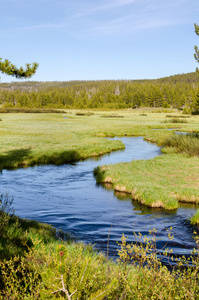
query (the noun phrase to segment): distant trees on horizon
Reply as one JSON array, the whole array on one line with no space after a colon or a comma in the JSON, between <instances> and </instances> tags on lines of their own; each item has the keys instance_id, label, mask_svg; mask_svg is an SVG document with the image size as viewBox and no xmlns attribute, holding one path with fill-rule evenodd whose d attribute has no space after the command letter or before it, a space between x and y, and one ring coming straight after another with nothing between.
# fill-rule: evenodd
<instances>
[{"instance_id":1,"label":"distant trees on horizon","mask_svg":"<svg viewBox=\"0 0 199 300\"><path fill-rule=\"evenodd\" d=\"M4 84L0 84L0 105L6 108L64 108L91 109L95 108L110 109L119 109L144 106L151 107L160 107L167 108L171 107L181 109L186 106L191 111L195 104L196 96L199 92L199 78L197 73L189 73L185 74L172 76L155 80L137 80L133 81L119 80L90 81L74 82L32 82Z\"/></svg>"}]
</instances>

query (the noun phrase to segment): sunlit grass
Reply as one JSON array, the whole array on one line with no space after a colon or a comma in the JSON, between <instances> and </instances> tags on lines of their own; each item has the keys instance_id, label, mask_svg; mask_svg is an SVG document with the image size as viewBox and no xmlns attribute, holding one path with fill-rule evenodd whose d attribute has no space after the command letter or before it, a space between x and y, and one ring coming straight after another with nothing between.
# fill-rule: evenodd
<instances>
[{"instance_id":1,"label":"sunlit grass","mask_svg":"<svg viewBox=\"0 0 199 300\"><path fill-rule=\"evenodd\" d=\"M178 154L168 154L148 160L133 161L130 163L123 163L107 166L100 167L94 171L98 182L112 182L114 190L125 191L131 194L132 198L149 207L160 207L171 210L178 208L178 201L194 203L199 203L199 191L198 187L199 179L199 157L188 157Z\"/></svg>"}]
</instances>

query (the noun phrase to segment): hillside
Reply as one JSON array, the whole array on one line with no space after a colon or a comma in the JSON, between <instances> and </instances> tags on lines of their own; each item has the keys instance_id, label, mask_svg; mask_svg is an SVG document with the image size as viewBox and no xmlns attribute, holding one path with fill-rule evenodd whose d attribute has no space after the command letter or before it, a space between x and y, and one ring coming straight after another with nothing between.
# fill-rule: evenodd
<instances>
[{"instance_id":1,"label":"hillside","mask_svg":"<svg viewBox=\"0 0 199 300\"><path fill-rule=\"evenodd\" d=\"M112 109L133 108L142 106L155 107L162 107L167 108L172 107L180 109L186 107L188 111L192 111L195 103L199 87L199 78L198 73L193 73L181 74L163 78L150 80L114 80L92 81L46 82L40 82L28 81L24 82L0 83L0 104L5 108L79 108L85 108L89 109L98 108Z\"/></svg>"}]
</instances>

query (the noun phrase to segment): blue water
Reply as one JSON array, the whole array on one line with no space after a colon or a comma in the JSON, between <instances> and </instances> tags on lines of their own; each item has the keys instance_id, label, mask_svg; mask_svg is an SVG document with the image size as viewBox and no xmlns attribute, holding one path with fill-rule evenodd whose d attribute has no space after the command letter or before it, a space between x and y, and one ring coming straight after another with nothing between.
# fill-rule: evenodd
<instances>
[{"instance_id":1,"label":"blue water","mask_svg":"<svg viewBox=\"0 0 199 300\"><path fill-rule=\"evenodd\" d=\"M125 150L112 152L112 153L94 159L90 159L73 164L66 164L61 166L49 165L39 166L9 171L4 169L0 175L0 189L1 193L9 192L9 194L14 196L14 207L16 215L24 218L33 219L51 224L73 235L81 241L94 244L99 250L106 251L107 247L107 239L109 234L109 256L116 256L118 247L117 241L119 241L123 233L129 237L129 242L136 241L133 232L144 234L148 236L148 232L154 227L158 230L157 235L157 246L160 250L167 241L167 230L171 225L173 229L174 240L166 245L173 248L174 254L189 254L195 245L192 238L194 229L188 220L196 211L196 206L192 206L182 205L178 210L170 212L166 212L161 209L151 209L141 205L129 198L129 196L116 193L110 187L106 188L102 185L97 185L93 173L94 168L100 165L131 161L137 159L150 159L161 154L160 148L153 144L145 142L142 137L125 137L119 138L125 145Z\"/></svg>"}]
</instances>

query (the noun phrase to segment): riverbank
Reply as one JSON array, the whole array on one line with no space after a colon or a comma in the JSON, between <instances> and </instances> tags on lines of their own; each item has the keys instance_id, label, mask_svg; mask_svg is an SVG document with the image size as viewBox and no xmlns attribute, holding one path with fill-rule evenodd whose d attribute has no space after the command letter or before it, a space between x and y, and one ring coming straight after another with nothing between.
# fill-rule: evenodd
<instances>
[{"instance_id":1,"label":"riverbank","mask_svg":"<svg viewBox=\"0 0 199 300\"><path fill-rule=\"evenodd\" d=\"M178 203L183 202L199 204L198 174L199 166L199 157L187 157L181 154L167 154L148 160L143 160L133 161L129 163L123 163L99 167L94 172L98 183L112 183L114 190L129 193L134 200L136 200L142 204L151 207L160 207L167 210L173 210L178 208Z\"/></svg>"},{"instance_id":2,"label":"riverbank","mask_svg":"<svg viewBox=\"0 0 199 300\"><path fill-rule=\"evenodd\" d=\"M129 244L124 236L121 238L118 261L116 263L109 259L104 254L94 251L92 246L75 242L63 235L68 240L64 241L59 238L54 228L48 225L15 217L6 215L7 223L3 223L3 234L0 238L0 299L82 299L119 299L165 299L172 300L176 298L182 299L186 298L197 299L199 294L198 287L199 261L197 252L193 253L192 257L188 261L184 259L178 261L178 265L170 271L162 265L155 247L156 241L155 234L155 230L150 231L151 239L137 235L137 243L133 244ZM17 247L13 249L13 240L16 244L17 237ZM187 268L182 268L182 264L188 264ZM168 239L172 239L170 232L168 232ZM8 253L5 249L9 250L11 245L12 251ZM164 254L169 256L167 249ZM195 268L191 267L193 263Z\"/></svg>"}]
</instances>

